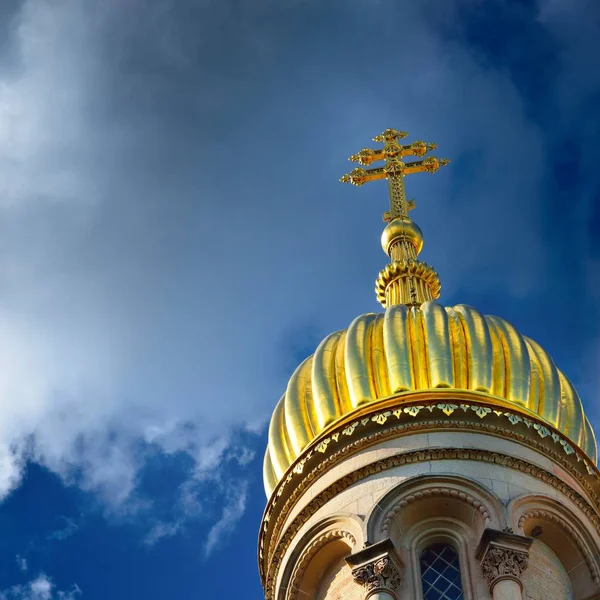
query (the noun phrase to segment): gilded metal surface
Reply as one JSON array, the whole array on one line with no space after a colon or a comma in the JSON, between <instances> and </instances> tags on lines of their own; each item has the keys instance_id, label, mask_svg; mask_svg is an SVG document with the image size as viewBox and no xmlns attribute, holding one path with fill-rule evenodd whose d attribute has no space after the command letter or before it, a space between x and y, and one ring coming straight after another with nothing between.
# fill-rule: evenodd
<instances>
[{"instance_id":1,"label":"gilded metal surface","mask_svg":"<svg viewBox=\"0 0 600 600\"><path fill-rule=\"evenodd\" d=\"M576 391L566 377L558 370L549 356L538 344L519 334L515 328L501 318L483 315L473 308L462 305L446 307L434 302L426 302L420 307L395 306L378 315L368 314L356 318L348 329L328 336L294 374L272 417L264 466L265 489L268 496L292 463L311 442L326 435L334 423L349 417L364 406L405 392L409 402L412 391L446 389L482 392L488 395L488 401L504 409L508 403L534 414L565 435L591 458L596 461L596 441Z\"/></svg>"},{"instance_id":2,"label":"gilded metal surface","mask_svg":"<svg viewBox=\"0 0 600 600\"><path fill-rule=\"evenodd\" d=\"M351 156L349 160L367 166L379 160L385 160L385 166L369 169L357 168L340 178L341 182L361 186L366 182L384 179L388 179L390 198L390 211L383 214L384 221L390 221L396 218L407 217L408 211L415 205L406 200L404 185L404 175L422 172L434 173L442 166L446 166L450 160L431 157L410 163L402 163L402 158L411 156L422 157L429 151L436 148L436 144L417 141L407 145L400 145L397 140L409 136L406 132L388 129L381 134L373 138L375 142L384 142L384 148L375 150L365 148L357 154Z\"/></svg>"},{"instance_id":3,"label":"gilded metal surface","mask_svg":"<svg viewBox=\"0 0 600 600\"><path fill-rule=\"evenodd\" d=\"M389 186L390 210L383 215L384 221L389 222L382 235L382 247L392 261L379 275L376 282L376 290L377 298L384 308L400 304L411 306L418 306L424 302L438 298L441 286L436 272L427 264L419 261L417 257L423 245L423 239L419 227L408 218L408 212L415 207L415 202L406 200L404 177L408 174L423 172L433 173L450 162L446 159L439 159L432 157L423 158L427 152L436 148L435 144L417 141L407 145L400 145L398 140L407 136L408 133L389 128L373 140L384 143L384 148L375 150L366 148L348 159L366 166L383 159L386 165L376 168L366 169L359 167L342 177L339 181L359 186L367 182L386 178ZM401 158L413 156L424 159L410 163L404 163Z\"/></svg>"},{"instance_id":4,"label":"gilded metal surface","mask_svg":"<svg viewBox=\"0 0 600 600\"><path fill-rule=\"evenodd\" d=\"M390 263L380 272L376 281L375 290L378 301L385 307L401 304L408 306L417 306L427 301L436 299L440 297L441 286L438 275L432 267L421 261L415 260L401 260Z\"/></svg>"},{"instance_id":5,"label":"gilded metal surface","mask_svg":"<svg viewBox=\"0 0 600 600\"><path fill-rule=\"evenodd\" d=\"M383 215L387 225L382 236L382 247L392 261L380 273L376 283L377 298L387 310L381 315L369 314L356 318L347 330L329 335L291 377L285 394L273 413L264 468L265 488L268 496L297 458L313 443L322 446L334 426L356 418L372 403L394 402L409 405L416 392L428 390L483 393L491 405L503 410L509 405L554 427L595 461L597 443L576 391L545 351L536 343L522 336L507 322L497 317L485 316L469 306L444 307L434 302L440 295L440 280L432 268L417 259L423 244L421 229L407 217L415 202L407 201L404 189L404 176L411 173L436 171L449 161L424 156L436 146L422 141L402 146L398 141L407 136L405 132L389 129L373 139L385 145L381 150L364 149L349 159L364 166L383 159L386 163L380 168L357 168L340 180L359 186L371 180L388 179L391 209ZM421 159L410 164L400 160L411 156ZM481 417L494 408L481 408ZM537 428L538 433L546 435L547 430Z\"/></svg>"}]
</instances>

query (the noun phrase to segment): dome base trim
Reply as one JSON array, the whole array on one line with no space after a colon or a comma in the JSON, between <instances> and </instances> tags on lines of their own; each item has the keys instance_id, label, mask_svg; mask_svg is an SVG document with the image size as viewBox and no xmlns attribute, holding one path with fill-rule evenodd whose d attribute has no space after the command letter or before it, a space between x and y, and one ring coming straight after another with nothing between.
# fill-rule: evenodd
<instances>
[{"instance_id":1,"label":"dome base trim","mask_svg":"<svg viewBox=\"0 0 600 600\"><path fill-rule=\"evenodd\" d=\"M427 410L432 411L437 403L445 403L445 400L453 399L455 403L480 403L483 408L490 408L484 413L494 412L498 410L509 411L544 424L548 429L565 439L569 438L550 423L541 418L539 414L513 402L486 392L474 390L442 387L416 391L410 390L398 393L361 406L330 424L318 435L304 452L320 444L335 431L344 426L361 420L366 416L372 417L374 411L397 410L411 406L411 412L416 411L415 405L422 404ZM570 440L570 444L581 452L586 458L595 462L595 457L590 457L580 448Z\"/></svg>"},{"instance_id":2,"label":"dome base trim","mask_svg":"<svg viewBox=\"0 0 600 600\"><path fill-rule=\"evenodd\" d=\"M447 399L453 399L453 402L481 402L483 407L489 408L491 412L498 410L503 410L520 415L543 425L548 431L568 441L569 445L588 460L595 464L598 456L590 456L567 436L535 412L530 410L526 407L487 392L443 387L416 391L412 390L398 393L358 407L351 412L340 417L326 427L305 449L288 468L278 483L271 490L267 489L267 496L271 495L274 491L287 477L289 473L298 470L298 461L311 450L321 445L333 433L342 429L346 426L370 416L375 411L395 410L409 405L413 406L422 403L427 407L433 404L443 402Z\"/></svg>"}]
</instances>

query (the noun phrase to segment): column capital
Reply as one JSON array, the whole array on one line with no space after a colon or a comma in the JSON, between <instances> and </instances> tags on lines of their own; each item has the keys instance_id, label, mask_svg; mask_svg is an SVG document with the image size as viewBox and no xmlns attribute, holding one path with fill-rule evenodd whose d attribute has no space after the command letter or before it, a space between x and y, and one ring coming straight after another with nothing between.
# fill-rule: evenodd
<instances>
[{"instance_id":1,"label":"column capital","mask_svg":"<svg viewBox=\"0 0 600 600\"><path fill-rule=\"evenodd\" d=\"M396 592L402 581L402 565L395 554L393 544L389 538L369 546L360 551L346 557L347 564L351 567L354 580L364 588L366 600L377 593L386 592L396 599Z\"/></svg>"},{"instance_id":2,"label":"column capital","mask_svg":"<svg viewBox=\"0 0 600 600\"><path fill-rule=\"evenodd\" d=\"M491 529L486 529L483 534L477 550L477 557L480 561L482 573L492 591L495 585L503 579L511 579L515 581L522 587L521 577L523 572L528 567L529 549L533 540L527 537L515 534L509 529L502 531Z\"/></svg>"}]
</instances>

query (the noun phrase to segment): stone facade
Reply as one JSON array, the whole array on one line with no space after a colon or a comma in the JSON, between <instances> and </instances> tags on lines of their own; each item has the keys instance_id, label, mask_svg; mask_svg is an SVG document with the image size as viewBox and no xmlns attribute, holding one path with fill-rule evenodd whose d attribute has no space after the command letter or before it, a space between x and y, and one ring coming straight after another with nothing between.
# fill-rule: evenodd
<instances>
[{"instance_id":1,"label":"stone facade","mask_svg":"<svg viewBox=\"0 0 600 600\"><path fill-rule=\"evenodd\" d=\"M418 600L423 598L419 557L432 544L448 544L458 554L464 600L585 600L600 599L600 512L594 490L594 474L578 473L579 465L559 460L560 456L518 439L508 439L485 431L435 429L384 439L343 455L331 468L319 473L311 471L310 485L303 485L304 472L298 476L298 491L281 500L265 526L268 556L263 556L267 600L338 599ZM368 553L376 553L370 563Z\"/></svg>"},{"instance_id":2,"label":"stone facade","mask_svg":"<svg viewBox=\"0 0 600 600\"><path fill-rule=\"evenodd\" d=\"M340 559L325 571L316 593L315 600L362 600L362 591L360 587L356 585L350 568L343 559ZM305 598L308 600L309 596L303 596L300 592L297 598Z\"/></svg>"},{"instance_id":3,"label":"stone facade","mask_svg":"<svg viewBox=\"0 0 600 600\"><path fill-rule=\"evenodd\" d=\"M573 600L573 592L569 575L558 557L549 547L538 539L534 540L529 552L529 565L523 577L524 595L524 600Z\"/></svg>"}]
</instances>

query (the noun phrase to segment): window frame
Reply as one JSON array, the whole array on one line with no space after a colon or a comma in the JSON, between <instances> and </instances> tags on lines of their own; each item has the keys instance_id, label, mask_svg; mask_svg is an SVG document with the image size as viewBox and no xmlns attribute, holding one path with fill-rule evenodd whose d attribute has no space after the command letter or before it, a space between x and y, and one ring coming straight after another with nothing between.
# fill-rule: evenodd
<instances>
[{"instance_id":1,"label":"window frame","mask_svg":"<svg viewBox=\"0 0 600 600\"><path fill-rule=\"evenodd\" d=\"M463 522L452 519L445 518L442 520L438 519L422 521L411 533L410 540L408 546L413 583L414 596L415 600L424 600L420 557L423 551L432 545L439 543L447 544L455 550L458 556L463 596L463 600L475 600L471 576L471 570L469 558L469 546L468 541L470 532Z\"/></svg>"},{"instance_id":2,"label":"window frame","mask_svg":"<svg viewBox=\"0 0 600 600\"><path fill-rule=\"evenodd\" d=\"M460 600L464 600L464 591L462 583L462 571L459 553L454 546L446 541L434 541L425 547L419 554L419 567L421 583L421 593L425 596L425 587L429 588L427 591L431 590L432 585L425 580L425 573L431 568L434 574L434 577L441 576L443 577L439 569L433 567L433 564L438 560L438 556L432 560L424 571L424 555L428 552L435 552L439 557L443 561L454 570L458 572L458 585L454 584L460 591ZM453 556L450 562L441 554L447 551L448 549ZM449 598L439 598L435 600L452 600ZM449 585L453 584L447 580ZM440 595L444 593L439 591Z\"/></svg>"}]
</instances>

